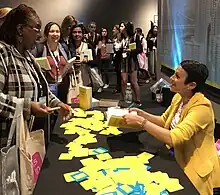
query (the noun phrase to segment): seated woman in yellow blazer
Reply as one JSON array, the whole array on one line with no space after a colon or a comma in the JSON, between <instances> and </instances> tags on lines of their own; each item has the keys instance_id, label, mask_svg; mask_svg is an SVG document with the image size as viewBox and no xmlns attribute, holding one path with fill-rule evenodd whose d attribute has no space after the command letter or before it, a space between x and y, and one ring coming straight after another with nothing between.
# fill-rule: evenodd
<instances>
[{"instance_id":1,"label":"seated woman in yellow blazer","mask_svg":"<svg viewBox=\"0 0 220 195\"><path fill-rule=\"evenodd\" d=\"M178 163L193 184L202 195L209 195L213 194L213 188L220 187L220 170L219 161L214 143L214 115L211 103L201 92L202 87L205 83L208 76L208 70L206 66L195 61L188 60L182 62L171 79L170 90L176 93L171 104L162 116L156 116L145 112L136 108L130 109L131 112L136 111L138 115L130 114L124 115L124 123L144 129L159 140L174 148L175 156Z\"/></svg>"}]
</instances>

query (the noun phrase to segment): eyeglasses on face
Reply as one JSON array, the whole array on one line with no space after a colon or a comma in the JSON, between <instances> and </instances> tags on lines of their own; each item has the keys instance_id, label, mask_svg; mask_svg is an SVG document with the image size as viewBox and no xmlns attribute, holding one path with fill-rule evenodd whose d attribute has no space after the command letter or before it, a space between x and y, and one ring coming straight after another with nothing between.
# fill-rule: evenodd
<instances>
[{"instance_id":1,"label":"eyeglasses on face","mask_svg":"<svg viewBox=\"0 0 220 195\"><path fill-rule=\"evenodd\" d=\"M28 24L25 24L25 25L33 30L38 33L42 32L41 31L41 29L39 28L34 27Z\"/></svg>"}]
</instances>

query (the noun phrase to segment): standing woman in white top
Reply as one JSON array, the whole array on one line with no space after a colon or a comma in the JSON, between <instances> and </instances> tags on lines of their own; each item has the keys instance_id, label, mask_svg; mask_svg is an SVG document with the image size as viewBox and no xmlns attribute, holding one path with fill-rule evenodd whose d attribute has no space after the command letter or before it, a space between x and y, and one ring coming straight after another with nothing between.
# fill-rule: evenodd
<instances>
[{"instance_id":1,"label":"standing woman in white top","mask_svg":"<svg viewBox=\"0 0 220 195\"><path fill-rule=\"evenodd\" d=\"M132 23L130 22L126 23L126 25L123 21L120 25L121 38L122 42L121 48L122 48L121 72L122 92L123 99L125 96L125 91L127 83L128 75L130 75L130 81L135 94L134 101L137 107L141 107L140 96L140 91L137 79L137 71L139 66L138 63L137 55L142 52L142 47L140 41L139 35L134 36L134 28ZM136 44L136 48L132 50L130 49L129 48L129 44L133 44L134 43Z\"/></svg>"},{"instance_id":2,"label":"standing woman in white top","mask_svg":"<svg viewBox=\"0 0 220 195\"><path fill-rule=\"evenodd\" d=\"M70 35L69 45L70 53L71 57L78 56L80 56L81 53L89 49L89 44L83 41L84 36L83 27L81 24L76 24L71 28ZM82 79L82 84L85 86L91 86L91 81L89 73L89 70L88 59L85 58L80 61L79 60L78 66L75 66L77 76L79 84L81 79Z\"/></svg>"}]
</instances>

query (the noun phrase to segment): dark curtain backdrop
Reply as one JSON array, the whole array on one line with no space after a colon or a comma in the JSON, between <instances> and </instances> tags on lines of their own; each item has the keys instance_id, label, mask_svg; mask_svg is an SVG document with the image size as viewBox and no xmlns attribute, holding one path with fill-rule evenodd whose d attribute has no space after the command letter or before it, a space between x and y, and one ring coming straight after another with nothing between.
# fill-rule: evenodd
<instances>
[{"instance_id":1,"label":"dark curtain backdrop","mask_svg":"<svg viewBox=\"0 0 220 195\"><path fill-rule=\"evenodd\" d=\"M75 16L78 20L82 22L86 25L91 21L96 21L98 28L107 27L110 31L114 25L120 23L120 21L131 21L134 23L135 27L139 27L143 28L145 35L150 27L150 21L155 19L154 15L157 15L157 0L52 0L14 0L0 0L0 7L15 7L21 3L24 3L32 7L36 10L40 17L44 26L47 22L51 21L55 21L61 23L63 18L67 15L71 15Z\"/></svg>"}]
</instances>

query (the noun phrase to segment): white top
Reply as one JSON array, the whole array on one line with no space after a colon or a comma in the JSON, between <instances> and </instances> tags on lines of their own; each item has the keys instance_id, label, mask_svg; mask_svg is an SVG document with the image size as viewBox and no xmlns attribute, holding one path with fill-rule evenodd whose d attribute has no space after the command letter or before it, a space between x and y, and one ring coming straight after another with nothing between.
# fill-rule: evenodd
<instances>
[{"instance_id":1,"label":"white top","mask_svg":"<svg viewBox=\"0 0 220 195\"><path fill-rule=\"evenodd\" d=\"M184 107L183 104L183 102L182 102L179 107L171 122L170 126L170 130L174 129L177 125L179 123L180 117L181 114Z\"/></svg>"}]
</instances>

